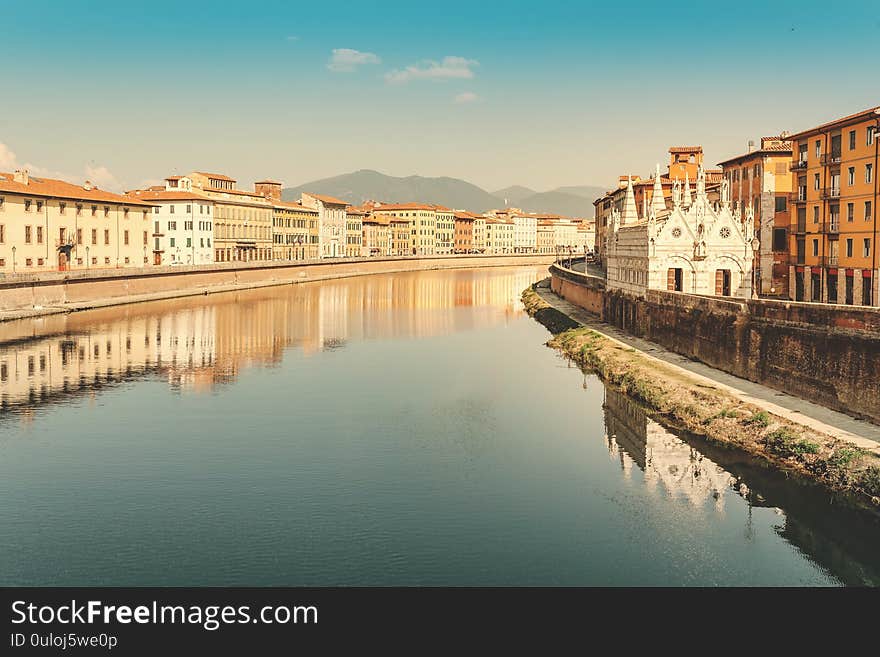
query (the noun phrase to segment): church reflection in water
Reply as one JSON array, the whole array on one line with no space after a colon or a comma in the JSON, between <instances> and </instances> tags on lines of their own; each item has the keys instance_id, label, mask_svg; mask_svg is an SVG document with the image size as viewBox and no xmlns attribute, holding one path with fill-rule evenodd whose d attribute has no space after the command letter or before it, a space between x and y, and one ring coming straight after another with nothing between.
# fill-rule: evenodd
<instances>
[{"instance_id":1,"label":"church reflection in water","mask_svg":"<svg viewBox=\"0 0 880 657\"><path fill-rule=\"evenodd\" d=\"M435 271L369 276L155 302L0 324L0 417L14 415L26 421L42 405L94 393L103 387L138 378L161 376L180 391L209 391L216 386L233 382L242 370L252 367L272 367L281 361L287 349L296 348L306 355L341 347L351 340L426 337L499 324L523 313L519 297L523 289L547 272L538 267L483 270ZM457 307L467 307L467 312L455 313Z\"/></svg>"},{"instance_id":2,"label":"church reflection in water","mask_svg":"<svg viewBox=\"0 0 880 657\"><path fill-rule=\"evenodd\" d=\"M650 418L639 404L617 391L605 387L605 439L610 458L619 462L623 476L634 481L634 469L641 471L642 485L655 492L694 506L708 506L718 513L727 513L726 502L729 495L740 495L747 503L743 523L744 534L750 538L752 514L755 509L765 509L780 516L775 531L819 565L850 585L880 585L880 555L870 548L880 540L880 529L877 525L858 521L856 512L835 505L824 492L806 482L798 483L780 473L769 470L747 455L713 446L697 438L690 440L677 436Z\"/></svg>"}]
</instances>

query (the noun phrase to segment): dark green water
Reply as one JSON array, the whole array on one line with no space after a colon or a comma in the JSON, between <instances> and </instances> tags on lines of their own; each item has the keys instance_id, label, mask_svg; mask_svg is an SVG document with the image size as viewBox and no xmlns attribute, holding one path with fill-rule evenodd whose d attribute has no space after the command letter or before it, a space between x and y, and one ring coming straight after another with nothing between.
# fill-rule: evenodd
<instances>
[{"instance_id":1,"label":"dark green water","mask_svg":"<svg viewBox=\"0 0 880 657\"><path fill-rule=\"evenodd\" d=\"M547 330L523 314L517 299L525 286L544 274L538 267L377 276L111 309L0 326L0 583L8 585L807 585L876 584L880 579L880 533L874 524L833 505L819 492L762 469L744 458L683 440L646 418L638 407L573 367L546 346Z\"/></svg>"}]
</instances>

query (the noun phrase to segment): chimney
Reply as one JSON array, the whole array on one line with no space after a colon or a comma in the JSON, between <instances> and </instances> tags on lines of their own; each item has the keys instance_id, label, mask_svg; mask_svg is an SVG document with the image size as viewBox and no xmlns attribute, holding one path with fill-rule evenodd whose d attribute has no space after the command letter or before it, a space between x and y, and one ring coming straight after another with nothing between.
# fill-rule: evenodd
<instances>
[{"instance_id":1,"label":"chimney","mask_svg":"<svg viewBox=\"0 0 880 657\"><path fill-rule=\"evenodd\" d=\"M748 153L752 153L755 149L755 144L754 140L749 140L748 143Z\"/></svg>"},{"instance_id":2,"label":"chimney","mask_svg":"<svg viewBox=\"0 0 880 657\"><path fill-rule=\"evenodd\" d=\"M93 185L91 181L87 180L86 180L83 185L83 189L86 191L90 191L93 189Z\"/></svg>"},{"instance_id":3,"label":"chimney","mask_svg":"<svg viewBox=\"0 0 880 657\"><path fill-rule=\"evenodd\" d=\"M25 168L21 169L15 169L13 181L25 185L29 185L29 173L28 169Z\"/></svg>"}]
</instances>

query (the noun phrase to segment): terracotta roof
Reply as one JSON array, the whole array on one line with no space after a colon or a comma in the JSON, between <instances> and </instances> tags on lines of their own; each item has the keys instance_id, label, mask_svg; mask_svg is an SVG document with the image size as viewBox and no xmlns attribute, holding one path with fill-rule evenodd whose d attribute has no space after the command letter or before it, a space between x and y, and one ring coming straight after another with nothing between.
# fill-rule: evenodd
<instances>
[{"instance_id":1,"label":"terracotta roof","mask_svg":"<svg viewBox=\"0 0 880 657\"><path fill-rule=\"evenodd\" d=\"M185 176L174 175L173 176L169 176L164 179L166 180L179 180L183 178Z\"/></svg>"},{"instance_id":2,"label":"terracotta roof","mask_svg":"<svg viewBox=\"0 0 880 657\"><path fill-rule=\"evenodd\" d=\"M367 211L357 208L353 206L346 207L346 215L366 215Z\"/></svg>"},{"instance_id":3,"label":"terracotta roof","mask_svg":"<svg viewBox=\"0 0 880 657\"><path fill-rule=\"evenodd\" d=\"M139 198L144 200L165 201L178 201L191 200L203 202L213 202L210 198L192 192L180 191L165 191L164 188L160 190L149 189L145 190L133 190L126 192L126 196Z\"/></svg>"},{"instance_id":4,"label":"terracotta roof","mask_svg":"<svg viewBox=\"0 0 880 657\"><path fill-rule=\"evenodd\" d=\"M87 201L105 202L126 205L132 205L151 206L148 202L94 188L87 190L81 185L77 185L60 180L33 176L29 176L29 184L15 182L13 173L0 173L0 192L5 192L25 195Z\"/></svg>"},{"instance_id":5,"label":"terracotta roof","mask_svg":"<svg viewBox=\"0 0 880 657\"><path fill-rule=\"evenodd\" d=\"M253 191L240 190L209 187L205 187L203 188L195 188L194 191L199 191L216 194L228 194L252 197L258 200L267 200L260 193Z\"/></svg>"},{"instance_id":6,"label":"terracotta roof","mask_svg":"<svg viewBox=\"0 0 880 657\"><path fill-rule=\"evenodd\" d=\"M213 179L221 180L225 181L236 182L236 180L230 177L221 174L204 172L200 171L195 171L194 173Z\"/></svg>"},{"instance_id":7,"label":"terracotta roof","mask_svg":"<svg viewBox=\"0 0 880 657\"><path fill-rule=\"evenodd\" d=\"M435 206L427 204L415 203L403 203L401 204L384 204L375 208L376 211L422 210L435 210Z\"/></svg>"},{"instance_id":8,"label":"terracotta roof","mask_svg":"<svg viewBox=\"0 0 880 657\"><path fill-rule=\"evenodd\" d=\"M825 130L835 126L845 124L854 121L870 118L880 119L880 106L878 106L849 115L794 134L789 136L788 139L793 141L801 137Z\"/></svg>"},{"instance_id":9,"label":"terracotta roof","mask_svg":"<svg viewBox=\"0 0 880 657\"><path fill-rule=\"evenodd\" d=\"M468 219L472 220L477 218L475 215L469 212L456 210L454 213L454 218L459 219Z\"/></svg>"},{"instance_id":10,"label":"terracotta roof","mask_svg":"<svg viewBox=\"0 0 880 657\"><path fill-rule=\"evenodd\" d=\"M257 181L253 184L266 184L279 185L283 184L281 182L270 179L264 179L266 180Z\"/></svg>"},{"instance_id":11,"label":"terracotta roof","mask_svg":"<svg viewBox=\"0 0 880 657\"><path fill-rule=\"evenodd\" d=\"M330 196L305 192L307 195L312 197L326 204L347 206L349 203L336 198Z\"/></svg>"},{"instance_id":12,"label":"terracotta roof","mask_svg":"<svg viewBox=\"0 0 880 657\"><path fill-rule=\"evenodd\" d=\"M702 152L702 146L696 145L698 146L673 146L669 148L668 153L683 153L698 152Z\"/></svg>"},{"instance_id":13,"label":"terracotta roof","mask_svg":"<svg viewBox=\"0 0 880 657\"><path fill-rule=\"evenodd\" d=\"M289 209L311 213L316 215L318 214L318 210L304 206L296 202L281 201L277 201L277 200L272 203L274 207L288 208Z\"/></svg>"},{"instance_id":14,"label":"terracotta roof","mask_svg":"<svg viewBox=\"0 0 880 657\"><path fill-rule=\"evenodd\" d=\"M450 208L440 205L434 205L432 206L436 211L445 212L450 212L451 210Z\"/></svg>"},{"instance_id":15,"label":"terracotta roof","mask_svg":"<svg viewBox=\"0 0 880 657\"><path fill-rule=\"evenodd\" d=\"M733 157L727 159L718 163L718 165L723 167L723 165L741 161L751 158L755 156L789 154L789 156L792 152L792 148L789 142L789 146L779 145L772 145L768 147L759 149Z\"/></svg>"}]
</instances>

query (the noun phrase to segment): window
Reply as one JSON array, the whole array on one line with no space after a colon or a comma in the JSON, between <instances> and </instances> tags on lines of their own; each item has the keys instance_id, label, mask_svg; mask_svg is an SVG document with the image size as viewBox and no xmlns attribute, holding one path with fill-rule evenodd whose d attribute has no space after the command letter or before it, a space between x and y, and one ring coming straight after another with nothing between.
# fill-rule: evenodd
<instances>
[{"instance_id":1,"label":"window","mask_svg":"<svg viewBox=\"0 0 880 657\"><path fill-rule=\"evenodd\" d=\"M863 257L868 258L871 254L871 238L863 238Z\"/></svg>"},{"instance_id":2,"label":"window","mask_svg":"<svg viewBox=\"0 0 880 657\"><path fill-rule=\"evenodd\" d=\"M109 206L104 206L103 208L104 216L107 217L109 216L109 212L110 210Z\"/></svg>"},{"instance_id":3,"label":"window","mask_svg":"<svg viewBox=\"0 0 880 657\"><path fill-rule=\"evenodd\" d=\"M192 246L192 239L189 237L187 237L186 240L186 246L187 248L191 248Z\"/></svg>"},{"instance_id":4,"label":"window","mask_svg":"<svg viewBox=\"0 0 880 657\"><path fill-rule=\"evenodd\" d=\"M93 245L97 245L97 229L92 229L91 232L91 244Z\"/></svg>"},{"instance_id":5,"label":"window","mask_svg":"<svg viewBox=\"0 0 880 657\"><path fill-rule=\"evenodd\" d=\"M5 225L1 224L0 225L0 244L5 243Z\"/></svg>"},{"instance_id":6,"label":"window","mask_svg":"<svg viewBox=\"0 0 880 657\"><path fill-rule=\"evenodd\" d=\"M873 164L865 164L865 182L870 184L873 180Z\"/></svg>"},{"instance_id":7,"label":"window","mask_svg":"<svg viewBox=\"0 0 880 657\"><path fill-rule=\"evenodd\" d=\"M32 227L26 224L25 229L25 243L31 243L32 241Z\"/></svg>"},{"instance_id":8,"label":"window","mask_svg":"<svg viewBox=\"0 0 880 657\"><path fill-rule=\"evenodd\" d=\"M815 175L814 173L814 190L819 190L820 188L820 174L816 173Z\"/></svg>"},{"instance_id":9,"label":"window","mask_svg":"<svg viewBox=\"0 0 880 657\"><path fill-rule=\"evenodd\" d=\"M188 214L192 212L192 207L191 205L187 205L186 207L186 211Z\"/></svg>"},{"instance_id":10,"label":"window","mask_svg":"<svg viewBox=\"0 0 880 657\"><path fill-rule=\"evenodd\" d=\"M175 207L173 204L169 206L169 212L170 214L174 214L175 212Z\"/></svg>"},{"instance_id":11,"label":"window","mask_svg":"<svg viewBox=\"0 0 880 657\"><path fill-rule=\"evenodd\" d=\"M130 231L126 230L124 232L124 245L129 245L129 232Z\"/></svg>"},{"instance_id":12,"label":"window","mask_svg":"<svg viewBox=\"0 0 880 657\"><path fill-rule=\"evenodd\" d=\"M849 133L849 149L853 151L856 147L856 131L852 129Z\"/></svg>"},{"instance_id":13,"label":"window","mask_svg":"<svg viewBox=\"0 0 880 657\"><path fill-rule=\"evenodd\" d=\"M109 229L105 229L104 232L104 244L109 246L110 242L110 233Z\"/></svg>"},{"instance_id":14,"label":"window","mask_svg":"<svg viewBox=\"0 0 880 657\"><path fill-rule=\"evenodd\" d=\"M82 229L77 228L76 233L76 241L77 245L82 245L83 243Z\"/></svg>"},{"instance_id":15,"label":"window","mask_svg":"<svg viewBox=\"0 0 880 657\"><path fill-rule=\"evenodd\" d=\"M129 208L124 208L123 212L124 218L124 219L128 219L129 217Z\"/></svg>"},{"instance_id":16,"label":"window","mask_svg":"<svg viewBox=\"0 0 880 657\"><path fill-rule=\"evenodd\" d=\"M0 197L0 210L3 210L5 201L4 197Z\"/></svg>"},{"instance_id":17,"label":"window","mask_svg":"<svg viewBox=\"0 0 880 657\"><path fill-rule=\"evenodd\" d=\"M149 232L145 231L143 233L143 245L146 246L148 245L148 233Z\"/></svg>"},{"instance_id":18,"label":"window","mask_svg":"<svg viewBox=\"0 0 880 657\"><path fill-rule=\"evenodd\" d=\"M819 221L819 207L814 205L813 210L813 223L818 225Z\"/></svg>"},{"instance_id":19,"label":"window","mask_svg":"<svg viewBox=\"0 0 880 657\"><path fill-rule=\"evenodd\" d=\"M851 186L855 184L855 167L849 167L848 170L848 185L850 185Z\"/></svg>"},{"instance_id":20,"label":"window","mask_svg":"<svg viewBox=\"0 0 880 657\"><path fill-rule=\"evenodd\" d=\"M870 221L872 218L872 201L865 201L864 206L864 217L866 221Z\"/></svg>"},{"instance_id":21,"label":"window","mask_svg":"<svg viewBox=\"0 0 880 657\"><path fill-rule=\"evenodd\" d=\"M870 146L873 145L875 133L877 129L875 126L869 126L866 131L866 145Z\"/></svg>"},{"instance_id":22,"label":"window","mask_svg":"<svg viewBox=\"0 0 880 657\"><path fill-rule=\"evenodd\" d=\"M59 213L64 216L66 209L66 203L60 201L59 206Z\"/></svg>"},{"instance_id":23,"label":"window","mask_svg":"<svg viewBox=\"0 0 880 657\"><path fill-rule=\"evenodd\" d=\"M41 226L37 226L36 229L36 241L39 245L43 243L43 227Z\"/></svg>"},{"instance_id":24,"label":"window","mask_svg":"<svg viewBox=\"0 0 880 657\"><path fill-rule=\"evenodd\" d=\"M157 206L155 207L154 208L154 214L158 214L160 210L161 209Z\"/></svg>"},{"instance_id":25,"label":"window","mask_svg":"<svg viewBox=\"0 0 880 657\"><path fill-rule=\"evenodd\" d=\"M819 243L818 239L813 239L812 242L812 251L813 251L812 255L814 256L818 256L819 248Z\"/></svg>"},{"instance_id":26,"label":"window","mask_svg":"<svg viewBox=\"0 0 880 657\"><path fill-rule=\"evenodd\" d=\"M24 208L26 212L30 212L31 210L32 202L30 199L26 199L24 203Z\"/></svg>"},{"instance_id":27,"label":"window","mask_svg":"<svg viewBox=\"0 0 880 657\"><path fill-rule=\"evenodd\" d=\"M848 203L847 206L847 221L849 222L853 222L854 218L854 203Z\"/></svg>"},{"instance_id":28,"label":"window","mask_svg":"<svg viewBox=\"0 0 880 657\"><path fill-rule=\"evenodd\" d=\"M41 212L43 208L43 201L37 201L36 204L36 210L37 212Z\"/></svg>"},{"instance_id":29,"label":"window","mask_svg":"<svg viewBox=\"0 0 880 657\"><path fill-rule=\"evenodd\" d=\"M787 206L787 196L775 196L775 212L782 212L786 210Z\"/></svg>"},{"instance_id":30,"label":"window","mask_svg":"<svg viewBox=\"0 0 880 657\"><path fill-rule=\"evenodd\" d=\"M815 143L815 156L817 159L821 157L821 140L816 140Z\"/></svg>"},{"instance_id":31,"label":"window","mask_svg":"<svg viewBox=\"0 0 880 657\"><path fill-rule=\"evenodd\" d=\"M773 251L782 252L787 251L788 247L787 242L788 242L786 229L782 228L774 228L773 231L772 245Z\"/></svg>"},{"instance_id":32,"label":"window","mask_svg":"<svg viewBox=\"0 0 880 657\"><path fill-rule=\"evenodd\" d=\"M97 214L97 209L98 209L97 205L92 205L91 208L91 216L95 217Z\"/></svg>"},{"instance_id":33,"label":"window","mask_svg":"<svg viewBox=\"0 0 880 657\"><path fill-rule=\"evenodd\" d=\"M846 241L846 256L850 259L853 255L853 239L851 238L847 238Z\"/></svg>"},{"instance_id":34,"label":"window","mask_svg":"<svg viewBox=\"0 0 880 657\"><path fill-rule=\"evenodd\" d=\"M83 205L81 204L76 204L76 216L78 216L78 217L82 215Z\"/></svg>"},{"instance_id":35,"label":"window","mask_svg":"<svg viewBox=\"0 0 880 657\"><path fill-rule=\"evenodd\" d=\"M169 243L170 247L174 248L176 244L175 245L176 241L173 237L169 239Z\"/></svg>"}]
</instances>

